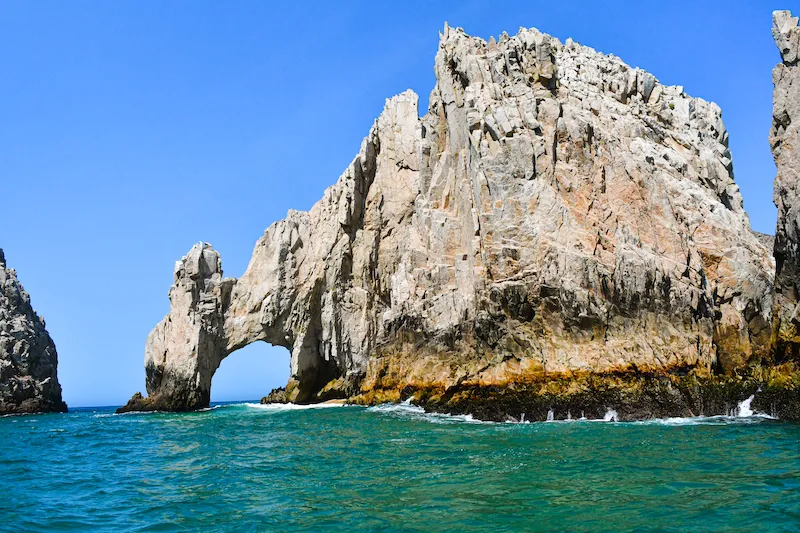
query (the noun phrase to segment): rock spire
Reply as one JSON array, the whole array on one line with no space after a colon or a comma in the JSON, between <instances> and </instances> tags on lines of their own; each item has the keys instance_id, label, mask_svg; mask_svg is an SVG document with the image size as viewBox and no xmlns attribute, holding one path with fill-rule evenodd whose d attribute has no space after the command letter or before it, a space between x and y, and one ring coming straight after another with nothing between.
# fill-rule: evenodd
<instances>
[{"instance_id":1,"label":"rock spire","mask_svg":"<svg viewBox=\"0 0 800 533\"><path fill-rule=\"evenodd\" d=\"M31 299L17 278L16 271L7 267L3 250L0 248L0 414L44 412L66 412L67 406L62 400L62 393L57 377L57 354L55 346L46 329L44 319L36 314L31 305Z\"/></svg>"}]
</instances>

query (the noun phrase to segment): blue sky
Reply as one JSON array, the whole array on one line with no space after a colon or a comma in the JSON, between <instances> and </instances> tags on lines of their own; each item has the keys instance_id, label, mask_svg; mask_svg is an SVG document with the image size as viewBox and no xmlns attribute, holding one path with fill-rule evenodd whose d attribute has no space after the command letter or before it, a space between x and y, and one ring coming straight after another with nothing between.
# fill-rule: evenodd
<instances>
[{"instance_id":1,"label":"blue sky","mask_svg":"<svg viewBox=\"0 0 800 533\"><path fill-rule=\"evenodd\" d=\"M143 352L146 335L167 311L173 264L197 241L211 242L222 255L226 276L243 274L256 240L270 223L283 217L289 208L308 209L347 166L387 98L410 87L421 95L421 110L434 83L433 61L444 20L482 38L533 26L564 40L568 37L650 71L665 84L683 85L689 94L719 103L729 132L735 172L754 229L774 234L775 212L771 199L775 170L767 139L771 122L772 68L780 59L770 34L772 9L787 8L800 13L800 2L570 2L508 1L307 3L184 1L163 2L7 1L0 4L0 231L0 244L46 322L59 351L59 377L69 406L119 405L144 386ZM287 380L288 351L257 342L225 359L212 386L212 400L256 399Z\"/></svg>"}]
</instances>

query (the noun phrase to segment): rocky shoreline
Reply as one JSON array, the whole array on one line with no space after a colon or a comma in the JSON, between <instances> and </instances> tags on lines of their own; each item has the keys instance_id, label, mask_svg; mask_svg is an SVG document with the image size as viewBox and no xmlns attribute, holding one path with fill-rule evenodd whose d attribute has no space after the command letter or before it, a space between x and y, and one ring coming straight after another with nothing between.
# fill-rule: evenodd
<instances>
[{"instance_id":1,"label":"rocky shoreline","mask_svg":"<svg viewBox=\"0 0 800 533\"><path fill-rule=\"evenodd\" d=\"M710 374L691 369L674 369L669 372L625 372L610 374L595 374L547 376L529 382L487 386L471 384L448 387L405 387L401 389L376 389L349 396L342 394L340 400L316 398L306 403L319 403L325 401L340 401L354 405L372 406L390 403L408 402L431 412L456 415L471 415L477 420L503 422L592 419L602 419L612 413L616 421L629 421L682 417L738 416L737 406L750 398L748 405L753 413L783 420L800 420L800 371L794 363L772 367L753 366L731 376ZM277 388L260 400L262 404L287 403L286 388Z\"/></svg>"},{"instance_id":2,"label":"rocky shoreline","mask_svg":"<svg viewBox=\"0 0 800 533\"><path fill-rule=\"evenodd\" d=\"M624 421L682 417L713 416L735 416L737 405L753 396L750 407L754 412L785 420L800 420L800 390L796 387L800 379L800 373L794 373L794 386L788 387L782 383L758 378L752 375L731 377L715 376L701 378L691 375L656 374L590 375L580 378L555 378L542 382L503 387L465 386L443 391L429 390L415 391L409 396L413 402L429 411L453 414L471 414L475 419L491 421L537 421L575 419L579 418L602 419L612 412L616 420Z\"/></svg>"},{"instance_id":3,"label":"rocky shoreline","mask_svg":"<svg viewBox=\"0 0 800 533\"><path fill-rule=\"evenodd\" d=\"M751 399L749 406L754 413L784 420L800 420L800 369L795 363L763 367L758 364L731 375L714 374L694 369L673 369L667 372L640 372L636 371L601 374L542 375L539 379L499 385L464 384L447 387L426 387L380 388L364 391L337 392L328 391L303 403L339 401L354 405L372 406L390 403L409 402L430 412L458 415L471 415L478 420L499 422L524 420L535 421L578 419L602 419L610 412L614 412L616 420L625 421L683 417L737 416L736 409L741 402ZM261 399L260 404L278 404L289 403L285 387L279 387Z\"/></svg>"}]
</instances>

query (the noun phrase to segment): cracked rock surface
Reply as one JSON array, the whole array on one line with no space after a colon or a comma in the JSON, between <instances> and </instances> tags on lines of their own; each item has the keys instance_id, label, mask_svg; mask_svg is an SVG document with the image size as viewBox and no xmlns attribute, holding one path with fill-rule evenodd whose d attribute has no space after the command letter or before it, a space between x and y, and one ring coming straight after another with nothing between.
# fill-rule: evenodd
<instances>
[{"instance_id":1,"label":"cracked rock surface","mask_svg":"<svg viewBox=\"0 0 800 533\"><path fill-rule=\"evenodd\" d=\"M800 221L800 131L800 70L798 64L800 49L800 29L797 17L793 17L789 11L774 11L772 34L781 53L781 61L773 70L774 93L773 100L773 118L770 141L777 169L774 187L774 201L778 209L778 218L775 241L776 277L775 281L774 312L776 339L776 360L797 359L800 348L800 317L798 311L800 288L800 252L798 248Z\"/></svg>"},{"instance_id":2,"label":"cracked rock surface","mask_svg":"<svg viewBox=\"0 0 800 533\"><path fill-rule=\"evenodd\" d=\"M45 328L45 321L32 308L29 294L24 290L14 270L7 267L4 253L0 248L0 415L20 413L49 412L66 412L67 406L62 400L62 393L57 377L57 352L53 342Z\"/></svg>"},{"instance_id":3,"label":"cracked rock surface","mask_svg":"<svg viewBox=\"0 0 800 533\"><path fill-rule=\"evenodd\" d=\"M435 60L436 80L426 115L419 117L417 96L411 90L389 99L350 166L309 212L290 211L285 219L272 224L257 242L247 272L237 279L223 277L219 255L207 244L198 244L176 265L170 312L149 335L145 357L148 398L135 397L127 408L183 410L208 406L212 375L224 357L249 343L262 340L291 350L291 377L284 396L293 402L345 397L367 402L396 398L404 391L422 387L505 386L574 373L659 372L729 372L769 355L772 319L773 254L751 230L734 177L727 134L718 105L687 95L681 87L661 85L653 75L569 40L564 43L533 28L486 41L445 26Z\"/></svg>"}]
</instances>

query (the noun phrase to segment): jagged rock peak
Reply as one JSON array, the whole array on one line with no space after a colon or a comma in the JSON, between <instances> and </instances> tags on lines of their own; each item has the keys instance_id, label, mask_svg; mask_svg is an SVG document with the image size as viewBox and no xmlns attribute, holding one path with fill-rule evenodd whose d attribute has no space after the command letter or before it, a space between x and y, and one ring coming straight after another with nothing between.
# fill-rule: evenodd
<instances>
[{"instance_id":1,"label":"jagged rock peak","mask_svg":"<svg viewBox=\"0 0 800 533\"><path fill-rule=\"evenodd\" d=\"M731 372L769 350L773 264L769 253L751 230L733 174L728 138L718 106L659 83L653 75L569 40L565 43L533 29L486 42L445 25L434 65L437 80L426 115L418 117L416 95L410 91L389 99L349 167L308 212L290 211L285 219L272 224L256 244L247 272L239 280L222 280L221 269L208 269L209 278L177 277L170 292L171 312L151 333L146 350L148 403L137 408L187 409L207 405L212 374L223 357L251 342L264 341L290 349L292 375L283 397L296 402L340 396L367 402L399 398L400 391L473 385L497 387L580 373L696 371ZM214 253L195 247L187 258Z\"/></svg>"},{"instance_id":2,"label":"jagged rock peak","mask_svg":"<svg viewBox=\"0 0 800 533\"><path fill-rule=\"evenodd\" d=\"M797 17L793 17L789 11L774 11L773 16L773 36L781 54L782 61L774 67L772 75L774 86L772 127L770 133L770 141L777 170L773 197L778 213L774 252L776 263L776 273L773 315L776 338L776 360L781 361L797 358L800 351L800 322L797 315L798 295L800 291L800 256L798 228L800 224L800 148L800 71L798 67L798 51L800 47L800 29Z\"/></svg>"},{"instance_id":3,"label":"jagged rock peak","mask_svg":"<svg viewBox=\"0 0 800 533\"><path fill-rule=\"evenodd\" d=\"M772 12L773 21L772 34L779 49L783 63L791 66L797 63L800 50L800 28L798 28L798 17L793 17L790 11L786 10Z\"/></svg>"},{"instance_id":4,"label":"jagged rock peak","mask_svg":"<svg viewBox=\"0 0 800 533\"><path fill-rule=\"evenodd\" d=\"M57 378L57 354L55 346L46 330L44 318L38 316L32 307L30 297L17 278L16 271L7 267L4 252L0 248L0 414L44 412L65 412L68 408L62 400L61 388Z\"/></svg>"}]
</instances>

